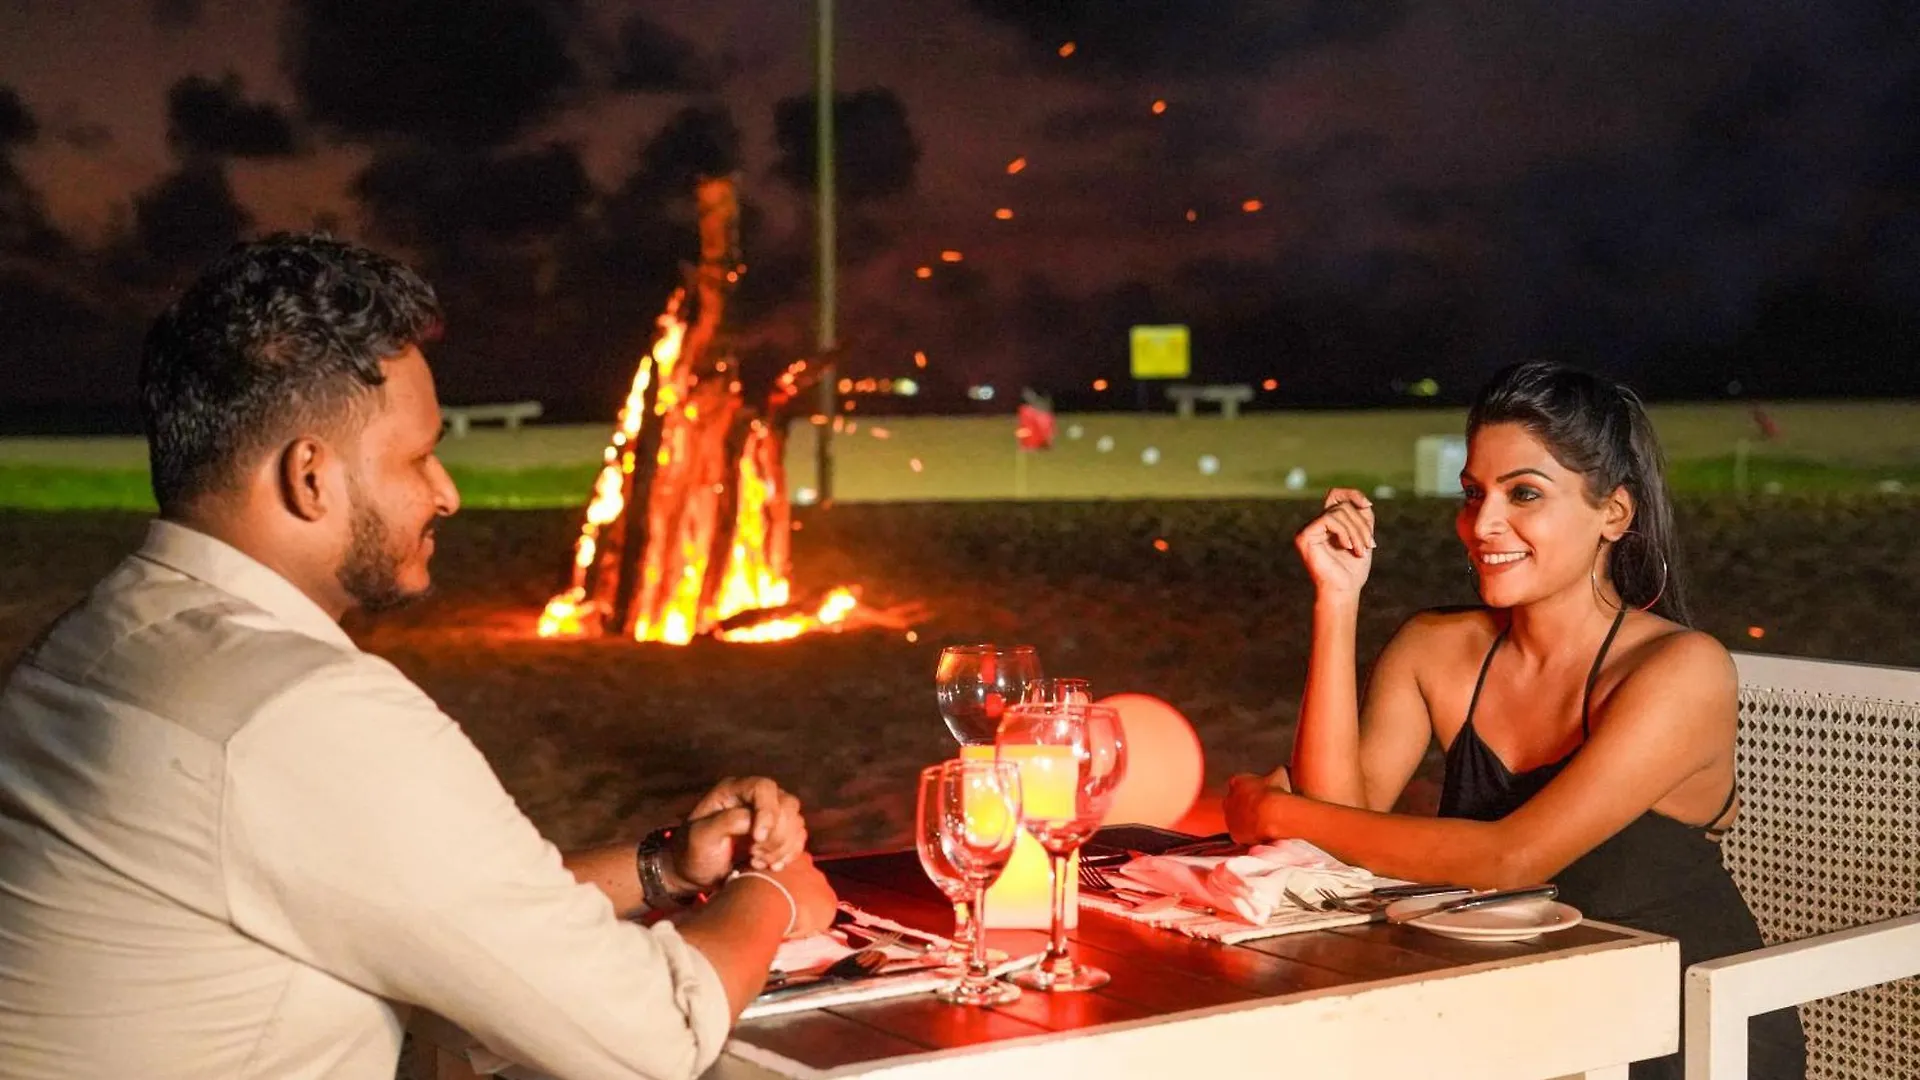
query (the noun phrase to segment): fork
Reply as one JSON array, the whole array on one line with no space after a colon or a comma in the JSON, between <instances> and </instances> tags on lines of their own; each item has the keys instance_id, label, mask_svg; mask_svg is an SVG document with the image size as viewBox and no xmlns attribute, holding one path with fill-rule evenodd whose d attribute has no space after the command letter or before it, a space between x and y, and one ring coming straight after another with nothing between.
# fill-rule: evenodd
<instances>
[{"instance_id":1,"label":"fork","mask_svg":"<svg viewBox=\"0 0 1920 1080\"><path fill-rule=\"evenodd\" d=\"M761 994L761 1000L774 1000L828 983L851 980L878 973L891 961L882 948L869 947L855 951L835 961L817 974L796 979L787 973L778 973L780 977Z\"/></svg>"},{"instance_id":2,"label":"fork","mask_svg":"<svg viewBox=\"0 0 1920 1080\"><path fill-rule=\"evenodd\" d=\"M1098 867L1082 862L1079 866L1078 874L1080 882L1083 886L1098 892L1113 893L1118 891L1117 887L1109 876Z\"/></svg>"}]
</instances>

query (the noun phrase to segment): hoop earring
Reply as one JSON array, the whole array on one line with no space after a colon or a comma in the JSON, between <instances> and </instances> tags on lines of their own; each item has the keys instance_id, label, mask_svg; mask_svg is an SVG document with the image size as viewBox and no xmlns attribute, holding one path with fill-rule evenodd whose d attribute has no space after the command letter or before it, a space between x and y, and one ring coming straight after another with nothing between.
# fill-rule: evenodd
<instances>
[{"instance_id":1,"label":"hoop earring","mask_svg":"<svg viewBox=\"0 0 1920 1080\"><path fill-rule=\"evenodd\" d=\"M1653 597L1645 604L1631 609L1643 612L1647 611L1657 604L1663 595L1669 580L1669 565L1664 555L1657 553L1661 570L1660 584ZM1590 583L1597 602L1606 609L1617 611L1627 610L1623 604L1616 604L1609 600L1599 587L1597 577L1598 559L1594 567L1590 567ZM1636 531L1630 530L1611 543L1616 545L1622 542L1628 537L1639 537L1642 543L1647 543L1645 535ZM1604 552L1610 552L1609 546L1603 541L1600 550Z\"/></svg>"}]
</instances>

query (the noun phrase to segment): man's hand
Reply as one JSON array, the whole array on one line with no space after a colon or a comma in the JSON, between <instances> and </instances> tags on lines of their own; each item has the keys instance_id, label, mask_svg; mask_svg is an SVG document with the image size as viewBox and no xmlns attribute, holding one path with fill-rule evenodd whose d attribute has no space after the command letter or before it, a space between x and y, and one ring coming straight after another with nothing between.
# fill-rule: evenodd
<instances>
[{"instance_id":1,"label":"man's hand","mask_svg":"<svg viewBox=\"0 0 1920 1080\"><path fill-rule=\"evenodd\" d=\"M1226 823L1233 839L1240 844L1255 844L1277 838L1272 833L1271 818L1276 805L1295 798L1290 792L1290 782L1285 767L1280 767L1271 775L1242 774L1231 777L1224 806Z\"/></svg>"},{"instance_id":2,"label":"man's hand","mask_svg":"<svg viewBox=\"0 0 1920 1080\"><path fill-rule=\"evenodd\" d=\"M743 862L755 870L781 870L797 856L804 856L807 834L798 799L767 778L725 778L696 804L684 828L679 831L672 855L672 870L686 885L701 892L712 890Z\"/></svg>"}]
</instances>

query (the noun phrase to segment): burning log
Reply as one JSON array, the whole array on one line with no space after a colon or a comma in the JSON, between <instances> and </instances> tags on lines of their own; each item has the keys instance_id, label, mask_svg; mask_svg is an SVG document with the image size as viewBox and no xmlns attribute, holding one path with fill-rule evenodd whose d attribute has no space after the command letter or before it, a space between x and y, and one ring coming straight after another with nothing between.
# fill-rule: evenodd
<instances>
[{"instance_id":1,"label":"burning log","mask_svg":"<svg viewBox=\"0 0 1920 1080\"><path fill-rule=\"evenodd\" d=\"M777 381L763 409L749 408L723 330L727 300L740 273L736 196L730 179L705 179L696 188L702 256L688 286L671 296L649 353L641 360L608 447L576 548L569 587L550 600L537 625L541 637L613 634L683 645L699 634L715 632L727 640L779 640L843 619L854 600L831 597L816 612L774 616L790 602L789 553L791 530L783 460L782 409L800 396L809 381L808 364L796 362ZM744 612L761 613L745 627L727 621ZM692 321L682 313L692 296Z\"/></svg>"}]
</instances>

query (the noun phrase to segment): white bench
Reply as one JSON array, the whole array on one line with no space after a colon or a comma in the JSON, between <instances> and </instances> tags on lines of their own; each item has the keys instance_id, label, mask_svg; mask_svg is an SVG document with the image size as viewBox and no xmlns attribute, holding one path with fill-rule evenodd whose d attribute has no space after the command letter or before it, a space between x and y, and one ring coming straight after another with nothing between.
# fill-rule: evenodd
<instances>
[{"instance_id":1,"label":"white bench","mask_svg":"<svg viewBox=\"0 0 1920 1080\"><path fill-rule=\"evenodd\" d=\"M1684 975L1687 1080L1744 1080L1750 1016L1797 1005L1808 1037L1809 1078L1920 1077L1920 831L1920 671L1739 653L1740 725L1736 753L1742 807L1724 856L1770 947L1692 966Z\"/></svg>"},{"instance_id":2,"label":"white bench","mask_svg":"<svg viewBox=\"0 0 1920 1080\"><path fill-rule=\"evenodd\" d=\"M543 410L539 401L521 401L517 402L468 406L442 406L442 415L452 437L464 437L475 423L500 422L510 431L517 430L523 421L539 418Z\"/></svg>"},{"instance_id":3,"label":"white bench","mask_svg":"<svg viewBox=\"0 0 1920 1080\"><path fill-rule=\"evenodd\" d=\"M1206 401L1218 405L1224 418L1230 420L1237 418L1240 406L1251 401L1253 397L1253 387L1248 384L1191 385L1178 384L1166 387L1165 391L1167 398L1175 403L1177 417L1184 419L1194 417L1196 401Z\"/></svg>"}]
</instances>

